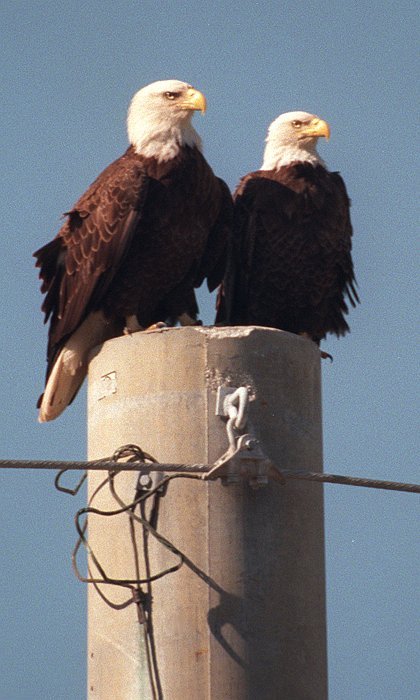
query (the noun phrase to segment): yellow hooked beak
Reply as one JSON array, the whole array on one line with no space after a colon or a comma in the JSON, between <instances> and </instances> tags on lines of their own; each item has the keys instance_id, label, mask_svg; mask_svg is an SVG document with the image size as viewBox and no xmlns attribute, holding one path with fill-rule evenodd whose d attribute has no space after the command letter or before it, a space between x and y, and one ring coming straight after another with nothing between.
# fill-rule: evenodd
<instances>
[{"instance_id":1,"label":"yellow hooked beak","mask_svg":"<svg viewBox=\"0 0 420 700\"><path fill-rule=\"evenodd\" d=\"M327 122L315 116L310 122L300 133L300 138L305 137L324 137L328 140L330 136L330 128Z\"/></svg>"},{"instance_id":2,"label":"yellow hooked beak","mask_svg":"<svg viewBox=\"0 0 420 700\"><path fill-rule=\"evenodd\" d=\"M203 113L206 111L206 99L204 95L199 91L194 88L189 87L183 101L177 104L183 109L195 110L200 111Z\"/></svg>"}]
</instances>

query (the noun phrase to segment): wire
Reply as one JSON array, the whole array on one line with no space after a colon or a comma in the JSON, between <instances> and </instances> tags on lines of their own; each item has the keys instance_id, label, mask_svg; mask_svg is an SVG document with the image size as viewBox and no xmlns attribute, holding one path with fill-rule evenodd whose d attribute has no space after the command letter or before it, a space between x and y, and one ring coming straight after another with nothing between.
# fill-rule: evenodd
<instances>
[{"instance_id":1,"label":"wire","mask_svg":"<svg viewBox=\"0 0 420 700\"><path fill-rule=\"evenodd\" d=\"M176 478L201 479L198 474L174 474L166 476L153 488L146 488L142 485L139 473L134 500L130 503L126 503L116 489L116 478L121 471L119 459L128 457L131 461L140 459L155 462L154 458L149 455L136 446L130 445L119 449L114 454L112 460L114 468L99 484L90 497L88 506L79 510L75 517L76 527L79 537L73 552L73 568L79 580L93 585L96 591L105 603L115 610L122 610L132 603L136 604L139 623L143 626L147 667L153 700L163 699L153 628L152 603L152 593L151 584L158 579L179 569L185 561L190 564L188 558L168 540L157 532L157 525L160 499L165 495L170 481ZM109 517L119 516L127 513L129 520L130 537L134 561L135 579L121 579L111 578L104 570L86 536L88 517L94 515ZM151 574L148 547L148 535L153 537L179 558L175 565L155 574ZM121 603L114 603L101 589L102 584L130 589L131 596ZM92 504L100 492L106 487L119 507L111 510L96 509ZM141 525L143 536L143 558L145 565L145 577L140 575L140 561L135 526L136 521ZM82 576L78 568L77 557L79 550L83 544L89 556L88 563L88 577ZM149 518L146 514L146 502L152 498L152 505ZM78 489L66 489L60 486L59 490L75 495ZM93 565L99 573L94 576L92 572ZM140 514L135 513L136 507L140 507ZM147 587L145 592L142 587L144 583Z\"/></svg>"},{"instance_id":2,"label":"wire","mask_svg":"<svg viewBox=\"0 0 420 700\"><path fill-rule=\"evenodd\" d=\"M88 505L78 510L75 516L75 521L78 537L72 556L73 568L78 579L93 586L103 601L115 610L122 610L132 604L136 605L138 621L143 628L145 653L151 692L154 700L162 700L163 696L154 634L152 584L159 579L177 571L185 564L195 574L221 595L224 593L217 582L213 580L168 539L157 531L160 501L167 493L170 483L176 479L193 479L203 481L203 477L213 468L208 465L161 464L136 445L126 445L116 450L112 458L87 462L48 462L46 469L59 464L61 468L55 479L55 485L58 490L74 496L78 493L90 468L108 471L107 476L101 480L89 498ZM99 560L87 536L88 520L95 516L112 518L124 515L128 517L130 543L133 556L134 578L116 578L109 575ZM288 479L304 480L414 492L420 493L420 486L408 484L298 470L278 470L273 467L271 476L282 483ZM177 562L158 572L151 572L149 552L149 539L150 535L177 558ZM127 470L135 470L139 472L133 500L127 504L117 489L117 476ZM61 478L67 471L83 468L84 474L74 489L61 485ZM103 591L102 586L126 588L131 594L121 602L115 602ZM108 511L94 506L98 496L105 488L118 506ZM163 475L153 487L145 486L141 479L144 474L159 473L170 470L174 473ZM87 577L81 574L78 564L78 556L82 546L88 554ZM142 540L142 557L140 554L136 524L141 526ZM25 467L35 464L27 461ZM22 463L14 462L13 466L17 467ZM147 502L151 506L147 515Z\"/></svg>"},{"instance_id":3,"label":"wire","mask_svg":"<svg viewBox=\"0 0 420 700\"><path fill-rule=\"evenodd\" d=\"M420 493L420 484L371 479L363 477L348 476L302 470L279 470L278 473L286 479L302 480L387 490L391 490L412 493ZM0 460L0 468L11 469L59 469L60 471L55 480L57 489L75 496L80 488L85 478L84 476L74 490L61 486L60 481L63 474L68 471L77 470L115 470L115 461L108 459L89 461L41 461L19 460ZM211 469L213 465L199 464L160 463L155 461L151 464L138 459L118 464L118 471L141 471L144 475L153 472L163 472L186 475L206 475Z\"/></svg>"},{"instance_id":4,"label":"wire","mask_svg":"<svg viewBox=\"0 0 420 700\"><path fill-rule=\"evenodd\" d=\"M347 476L330 474L323 472L315 472L300 470L279 470L279 473L286 479L304 480L311 481L345 485L378 489L391 490L412 493L420 493L420 485L416 484L371 479L362 477Z\"/></svg>"}]
</instances>

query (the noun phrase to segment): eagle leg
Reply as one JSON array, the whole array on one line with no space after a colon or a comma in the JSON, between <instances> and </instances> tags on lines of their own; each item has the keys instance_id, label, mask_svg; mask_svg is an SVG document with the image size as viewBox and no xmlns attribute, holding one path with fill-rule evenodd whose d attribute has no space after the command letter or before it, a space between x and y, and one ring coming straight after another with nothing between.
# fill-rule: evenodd
<instances>
[{"instance_id":1,"label":"eagle leg","mask_svg":"<svg viewBox=\"0 0 420 700\"><path fill-rule=\"evenodd\" d=\"M203 324L201 320L197 320L197 319L191 316L186 312L185 312L178 316L178 320L181 326L202 326Z\"/></svg>"},{"instance_id":2,"label":"eagle leg","mask_svg":"<svg viewBox=\"0 0 420 700\"><path fill-rule=\"evenodd\" d=\"M137 316L133 314L134 315L127 316L125 320L126 324L123 331L124 335L130 335L135 332L141 331L145 330L144 329L138 322Z\"/></svg>"},{"instance_id":3,"label":"eagle leg","mask_svg":"<svg viewBox=\"0 0 420 700\"><path fill-rule=\"evenodd\" d=\"M126 317L126 325L123 331L124 335L130 335L133 333L141 331L152 331L167 327L167 324L165 322L161 321L155 323L146 328L140 325L136 315L131 315Z\"/></svg>"}]
</instances>

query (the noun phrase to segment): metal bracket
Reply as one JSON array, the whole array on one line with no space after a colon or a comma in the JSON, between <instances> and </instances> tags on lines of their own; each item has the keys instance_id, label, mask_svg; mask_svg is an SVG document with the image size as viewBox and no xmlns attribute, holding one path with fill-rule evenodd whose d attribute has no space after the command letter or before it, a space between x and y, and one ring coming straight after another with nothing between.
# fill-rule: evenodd
<instances>
[{"instance_id":1,"label":"metal bracket","mask_svg":"<svg viewBox=\"0 0 420 700\"><path fill-rule=\"evenodd\" d=\"M216 409L216 415L228 418L226 427L229 443L229 448L216 462L211 470L203 477L205 480L221 478L228 484L237 482L244 478L248 479L250 485L254 488L258 488L268 483L269 476L284 483L283 477L263 451L258 440L252 434L248 433L236 437L233 430L242 430L246 425L248 417L248 409L249 397L247 388L243 386L238 388L234 387L219 387L217 396Z\"/></svg>"},{"instance_id":2,"label":"metal bracket","mask_svg":"<svg viewBox=\"0 0 420 700\"><path fill-rule=\"evenodd\" d=\"M139 470L139 474L137 484L137 490L143 492L149 491L158 487L158 493L165 496L165 489L163 484L160 488L159 486L160 482L162 482L165 478L164 472L156 471L151 471L147 473Z\"/></svg>"},{"instance_id":3,"label":"metal bracket","mask_svg":"<svg viewBox=\"0 0 420 700\"><path fill-rule=\"evenodd\" d=\"M238 437L234 448L230 447L216 462L211 470L203 476L203 480L222 478L227 484L236 483L245 478L249 480L250 487L257 488L268 484L269 477L281 482L282 484L286 482L271 460L265 454L262 449L258 440L250 434L246 433Z\"/></svg>"}]
</instances>

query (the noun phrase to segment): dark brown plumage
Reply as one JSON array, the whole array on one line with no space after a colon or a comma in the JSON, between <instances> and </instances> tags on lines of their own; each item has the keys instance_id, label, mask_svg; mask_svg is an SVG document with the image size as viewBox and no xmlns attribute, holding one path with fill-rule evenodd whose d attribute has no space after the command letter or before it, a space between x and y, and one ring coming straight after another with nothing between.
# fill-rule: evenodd
<instances>
[{"instance_id":1,"label":"dark brown plumage","mask_svg":"<svg viewBox=\"0 0 420 700\"><path fill-rule=\"evenodd\" d=\"M345 317L348 311L346 298L353 307L358 302L351 253L352 230L349 211L350 203L343 180L338 173L328 172L317 155L313 143L321 135L327 135L325 122L318 121L318 132L302 137L298 146L288 130L287 143L283 149L278 146L285 141L285 122L300 121L299 135L302 135L304 120L313 125L315 117L304 113L293 113L287 121L282 114L281 135L271 127L264 162L268 164L279 162L278 166L253 172L242 178L234 194L234 225L233 244L227 271L219 298L218 323L268 326L307 336L318 342L331 332L339 336L350 330ZM291 127L294 136L296 127Z\"/></svg>"},{"instance_id":2,"label":"dark brown plumage","mask_svg":"<svg viewBox=\"0 0 420 700\"><path fill-rule=\"evenodd\" d=\"M52 385L41 398L40 420L52 420L71 402L85 375L89 350L97 344L122 332L125 327L132 330L166 320L172 323L185 314L194 321L198 312L194 291L206 279L210 289L214 289L223 278L226 246L230 223L232 202L226 184L216 177L202 155L198 143L174 143L174 157L161 160L146 147L139 154L132 144L123 156L107 167L67 215L67 220L55 239L35 253L45 296L43 307L47 321L50 317L47 376ZM192 88L176 81L177 88L167 89L175 80L155 84L161 94L177 95ZM191 113L184 106L180 116L189 124ZM161 107L170 110L177 98L171 98Z\"/></svg>"}]
</instances>

